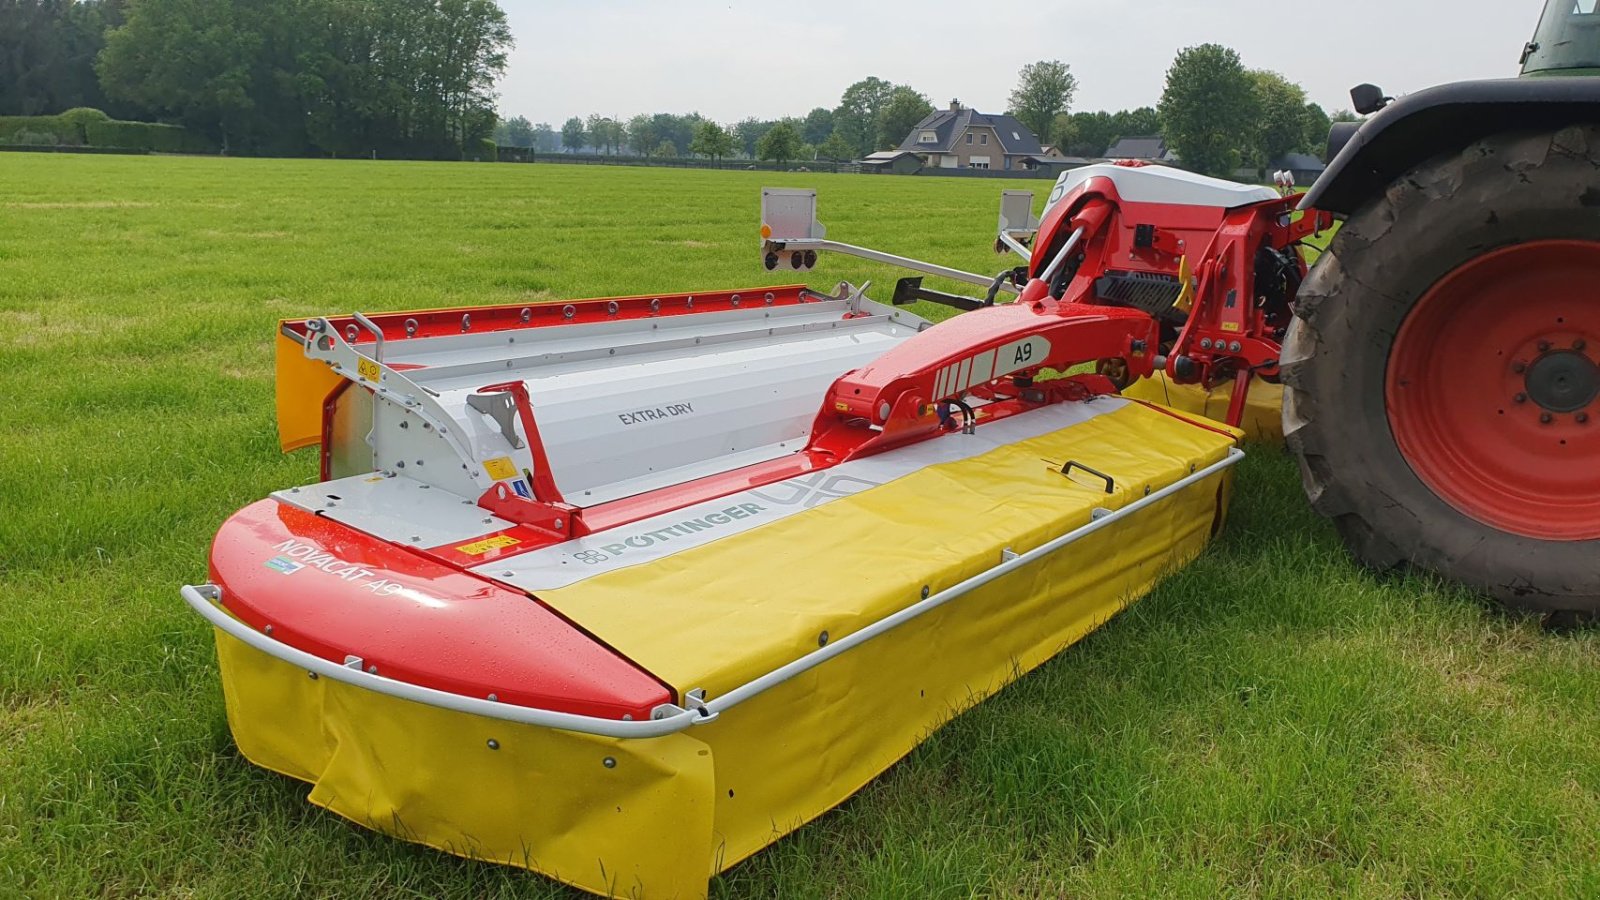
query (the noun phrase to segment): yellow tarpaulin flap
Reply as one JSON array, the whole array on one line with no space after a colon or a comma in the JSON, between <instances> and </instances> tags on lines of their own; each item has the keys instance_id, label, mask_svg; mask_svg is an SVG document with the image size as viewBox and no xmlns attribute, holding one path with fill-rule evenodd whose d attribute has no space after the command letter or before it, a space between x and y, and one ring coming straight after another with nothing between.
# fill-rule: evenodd
<instances>
[{"instance_id":1,"label":"yellow tarpaulin flap","mask_svg":"<svg viewBox=\"0 0 1600 900\"><path fill-rule=\"evenodd\" d=\"M1205 479L721 713L717 719L668 738L627 741L510 725L370 694L295 670L218 635L230 720L243 753L260 764L316 784L310 799L358 823L461 855L524 866L600 894L651 897L704 897L707 879L844 800L954 715L1072 644L1203 549L1223 510L1227 480ZM677 689L708 688L711 697L816 649L825 630L834 640L955 583L1001 563L1003 551L1025 552L1088 521L1095 506L1116 509L1223 458L1235 439L1138 404L1111 400L1103 415L960 462L931 466L886 484L703 546L551 591L545 600ZM1113 476L1113 494L1091 477L1067 479L1058 470L1070 458Z\"/></svg>"},{"instance_id":2,"label":"yellow tarpaulin flap","mask_svg":"<svg viewBox=\"0 0 1600 900\"><path fill-rule=\"evenodd\" d=\"M1139 380L1122 391L1123 396L1165 405L1174 409L1201 415L1219 422L1225 420L1232 395L1232 383L1223 384L1210 391L1199 385L1181 385L1169 383L1164 373L1158 372L1153 377ZM1282 409L1283 387L1257 379L1250 384L1242 427L1248 440L1265 443L1283 443Z\"/></svg>"},{"instance_id":3,"label":"yellow tarpaulin flap","mask_svg":"<svg viewBox=\"0 0 1600 900\"><path fill-rule=\"evenodd\" d=\"M1231 441L1142 406L1102 400L1112 410L1080 424L961 461L930 466L860 494L654 562L609 572L564 588L539 592L540 599L682 693L702 688L715 697L815 649L824 631L835 640L917 601L923 586L935 593L998 564L1003 548L1022 553L1088 522L1095 507L1115 509L1188 474L1190 463L1208 464L1222 458ZM1064 477L1058 470L1070 459L1112 476L1116 488L1111 496L1094 476Z\"/></svg>"},{"instance_id":4,"label":"yellow tarpaulin flap","mask_svg":"<svg viewBox=\"0 0 1600 900\"><path fill-rule=\"evenodd\" d=\"M275 387L276 409L281 449L286 452L320 442L324 401L343 379L323 363L307 358L303 348L298 342L283 334L280 326L275 345Z\"/></svg>"}]
</instances>

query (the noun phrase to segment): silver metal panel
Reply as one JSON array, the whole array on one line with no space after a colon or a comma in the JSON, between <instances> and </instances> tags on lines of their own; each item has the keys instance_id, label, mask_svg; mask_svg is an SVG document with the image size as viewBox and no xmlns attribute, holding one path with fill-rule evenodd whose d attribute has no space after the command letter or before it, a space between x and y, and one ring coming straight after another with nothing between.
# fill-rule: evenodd
<instances>
[{"instance_id":1,"label":"silver metal panel","mask_svg":"<svg viewBox=\"0 0 1600 900\"><path fill-rule=\"evenodd\" d=\"M368 473L275 492L271 496L281 502L313 512L384 540L425 549L465 541L496 531L511 528L515 524L491 515L470 499L404 476L387 477Z\"/></svg>"},{"instance_id":2,"label":"silver metal panel","mask_svg":"<svg viewBox=\"0 0 1600 900\"><path fill-rule=\"evenodd\" d=\"M769 240L780 241L819 239L825 237L825 229L816 218L817 192L813 189L763 188L761 194L761 223L771 230Z\"/></svg>"},{"instance_id":3,"label":"silver metal panel","mask_svg":"<svg viewBox=\"0 0 1600 900\"><path fill-rule=\"evenodd\" d=\"M1003 191L998 222L998 233L1018 238L1030 236L1039 228L1039 220L1032 212L1034 194L1030 191L1009 191Z\"/></svg>"},{"instance_id":4,"label":"silver metal panel","mask_svg":"<svg viewBox=\"0 0 1600 900\"><path fill-rule=\"evenodd\" d=\"M801 449L832 383L929 326L923 319L867 300L846 288L836 299L768 307L765 296L752 293L746 308L496 332L385 341L381 366L335 335L319 329L307 352L376 394L370 428L371 468L381 474L398 474L469 499L496 483L525 478L536 466L521 418L473 408L469 399L490 384L521 381L528 389L535 421L555 481L568 501L585 507L776 458ZM350 473L362 455L356 434L345 435L342 471ZM526 496L530 486L524 482L504 485Z\"/></svg>"}]
</instances>

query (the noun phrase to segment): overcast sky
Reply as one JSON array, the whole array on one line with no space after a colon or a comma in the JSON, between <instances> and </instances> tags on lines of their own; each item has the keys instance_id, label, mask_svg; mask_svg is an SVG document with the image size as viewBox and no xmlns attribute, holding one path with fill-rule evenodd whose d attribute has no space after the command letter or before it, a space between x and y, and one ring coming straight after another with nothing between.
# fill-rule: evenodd
<instances>
[{"instance_id":1,"label":"overcast sky","mask_svg":"<svg viewBox=\"0 0 1600 900\"><path fill-rule=\"evenodd\" d=\"M597 113L625 118L639 112L699 113L721 122L804 114L815 106L835 107L845 86L870 74L913 86L941 106L953 97L984 112L1003 112L1019 66L1042 58L1067 61L1079 82L1074 110L1115 110L1157 103L1172 56L1182 47L1215 41L1237 49L1248 67L1276 70L1301 85L1330 112L1349 106L1347 88L1364 80L1378 83L1393 95L1456 79L1515 75L1520 50L1535 28L1542 0L1344 0L1323 5L1245 0L1097 0L1000 3L977 0L809 0L801 4L692 0L502 0L517 42L501 87L501 112L559 126L568 116Z\"/></svg>"}]
</instances>

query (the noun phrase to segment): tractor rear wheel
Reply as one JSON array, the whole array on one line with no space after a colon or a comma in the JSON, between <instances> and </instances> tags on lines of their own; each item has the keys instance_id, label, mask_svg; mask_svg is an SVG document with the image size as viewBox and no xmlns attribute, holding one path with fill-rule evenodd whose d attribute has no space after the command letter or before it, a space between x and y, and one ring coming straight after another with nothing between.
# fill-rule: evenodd
<instances>
[{"instance_id":1,"label":"tractor rear wheel","mask_svg":"<svg viewBox=\"0 0 1600 900\"><path fill-rule=\"evenodd\" d=\"M1301 290L1282 358L1286 441L1298 458L1306 491L1316 510L1331 519L1357 558L1377 570L1412 564L1482 590L1508 606L1566 622L1600 613L1600 127L1584 126L1553 133L1498 135L1414 169L1349 218Z\"/></svg>"}]
</instances>

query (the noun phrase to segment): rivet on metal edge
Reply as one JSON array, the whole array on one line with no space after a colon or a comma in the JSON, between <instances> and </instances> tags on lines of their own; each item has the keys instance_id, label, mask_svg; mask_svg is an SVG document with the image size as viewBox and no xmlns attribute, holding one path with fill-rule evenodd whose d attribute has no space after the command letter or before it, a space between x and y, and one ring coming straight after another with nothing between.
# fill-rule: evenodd
<instances>
[{"instance_id":1,"label":"rivet on metal edge","mask_svg":"<svg viewBox=\"0 0 1600 900\"><path fill-rule=\"evenodd\" d=\"M659 312L661 306L661 302L659 298L651 299L650 308L652 312Z\"/></svg>"},{"instance_id":2,"label":"rivet on metal edge","mask_svg":"<svg viewBox=\"0 0 1600 900\"><path fill-rule=\"evenodd\" d=\"M493 693L487 694L487 700L491 702L498 702L497 694Z\"/></svg>"},{"instance_id":3,"label":"rivet on metal edge","mask_svg":"<svg viewBox=\"0 0 1600 900\"><path fill-rule=\"evenodd\" d=\"M633 721L633 717L632 714L624 714L622 718L623 721Z\"/></svg>"},{"instance_id":4,"label":"rivet on metal edge","mask_svg":"<svg viewBox=\"0 0 1600 900\"><path fill-rule=\"evenodd\" d=\"M931 591L929 585L924 585L921 589L921 599L927 599L930 595Z\"/></svg>"},{"instance_id":5,"label":"rivet on metal edge","mask_svg":"<svg viewBox=\"0 0 1600 900\"><path fill-rule=\"evenodd\" d=\"M610 301L607 305L607 312L611 315L617 315L619 308L617 301Z\"/></svg>"},{"instance_id":6,"label":"rivet on metal edge","mask_svg":"<svg viewBox=\"0 0 1600 900\"><path fill-rule=\"evenodd\" d=\"M734 307L739 307L741 302L741 296L737 294L731 295L731 305Z\"/></svg>"},{"instance_id":7,"label":"rivet on metal edge","mask_svg":"<svg viewBox=\"0 0 1600 900\"><path fill-rule=\"evenodd\" d=\"M471 326L470 314L463 314L461 322L461 330L464 332L469 331Z\"/></svg>"},{"instance_id":8,"label":"rivet on metal edge","mask_svg":"<svg viewBox=\"0 0 1600 900\"><path fill-rule=\"evenodd\" d=\"M416 319L412 318L408 318L404 324L405 330L408 337L414 336L419 328L418 323Z\"/></svg>"},{"instance_id":9,"label":"rivet on metal edge","mask_svg":"<svg viewBox=\"0 0 1600 900\"><path fill-rule=\"evenodd\" d=\"M775 300L775 296L772 292L768 292L764 294L764 299L765 305L769 306L773 304Z\"/></svg>"},{"instance_id":10,"label":"rivet on metal edge","mask_svg":"<svg viewBox=\"0 0 1600 900\"><path fill-rule=\"evenodd\" d=\"M828 643L830 638L828 630L823 630L819 635L817 641L819 647L825 647Z\"/></svg>"},{"instance_id":11,"label":"rivet on metal edge","mask_svg":"<svg viewBox=\"0 0 1600 900\"><path fill-rule=\"evenodd\" d=\"M531 308L523 308L519 314L520 321L523 323L528 323L531 319Z\"/></svg>"},{"instance_id":12,"label":"rivet on metal edge","mask_svg":"<svg viewBox=\"0 0 1600 900\"><path fill-rule=\"evenodd\" d=\"M563 306L563 318L570 319L575 316L576 311L574 306L570 304Z\"/></svg>"},{"instance_id":13,"label":"rivet on metal edge","mask_svg":"<svg viewBox=\"0 0 1600 900\"><path fill-rule=\"evenodd\" d=\"M273 630L273 625L269 624L264 626L263 630L265 634L272 635L274 628Z\"/></svg>"},{"instance_id":14,"label":"rivet on metal edge","mask_svg":"<svg viewBox=\"0 0 1600 900\"><path fill-rule=\"evenodd\" d=\"M491 738L486 741L487 747L491 750L498 750L500 747L500 743L495 739Z\"/></svg>"},{"instance_id":15,"label":"rivet on metal edge","mask_svg":"<svg viewBox=\"0 0 1600 900\"><path fill-rule=\"evenodd\" d=\"M346 339L353 342L357 338L359 331L355 325L348 325L346 329Z\"/></svg>"},{"instance_id":16,"label":"rivet on metal edge","mask_svg":"<svg viewBox=\"0 0 1600 900\"><path fill-rule=\"evenodd\" d=\"M372 664L367 666L366 670L368 674L376 674L378 670L376 664Z\"/></svg>"},{"instance_id":17,"label":"rivet on metal edge","mask_svg":"<svg viewBox=\"0 0 1600 900\"><path fill-rule=\"evenodd\" d=\"M308 671L308 677L312 680L318 680L319 676L317 672L312 671Z\"/></svg>"},{"instance_id":18,"label":"rivet on metal edge","mask_svg":"<svg viewBox=\"0 0 1600 900\"><path fill-rule=\"evenodd\" d=\"M614 757L606 756L602 762L603 766L609 769L611 768L615 768L617 764Z\"/></svg>"},{"instance_id":19,"label":"rivet on metal edge","mask_svg":"<svg viewBox=\"0 0 1600 900\"><path fill-rule=\"evenodd\" d=\"M564 528L564 519L558 517L554 521L554 526L557 530Z\"/></svg>"}]
</instances>

